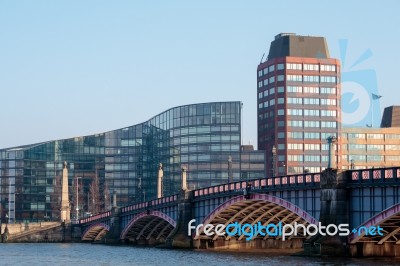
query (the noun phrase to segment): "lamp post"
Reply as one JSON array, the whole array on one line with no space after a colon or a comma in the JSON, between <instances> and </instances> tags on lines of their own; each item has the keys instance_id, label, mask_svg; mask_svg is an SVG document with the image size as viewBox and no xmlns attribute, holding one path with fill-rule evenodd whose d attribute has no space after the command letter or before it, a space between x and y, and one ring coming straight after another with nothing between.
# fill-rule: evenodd
<instances>
[{"instance_id":1,"label":"lamp post","mask_svg":"<svg viewBox=\"0 0 400 266\"><path fill-rule=\"evenodd\" d=\"M275 145L273 145L272 150L272 176L275 177L276 175L276 149Z\"/></svg>"},{"instance_id":2,"label":"lamp post","mask_svg":"<svg viewBox=\"0 0 400 266\"><path fill-rule=\"evenodd\" d=\"M76 184L76 219L78 222L79 218L79 180L81 177L76 176L76 182L75 180Z\"/></svg>"},{"instance_id":3,"label":"lamp post","mask_svg":"<svg viewBox=\"0 0 400 266\"><path fill-rule=\"evenodd\" d=\"M282 164L282 175L286 175L286 171L285 166L286 168L285 162L280 163Z\"/></svg>"}]
</instances>

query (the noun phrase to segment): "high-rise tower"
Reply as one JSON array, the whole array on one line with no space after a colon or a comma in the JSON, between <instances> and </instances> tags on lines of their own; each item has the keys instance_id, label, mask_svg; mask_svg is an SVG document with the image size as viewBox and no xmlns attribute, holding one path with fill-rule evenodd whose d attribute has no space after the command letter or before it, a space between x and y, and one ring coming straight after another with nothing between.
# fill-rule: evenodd
<instances>
[{"instance_id":1,"label":"high-rise tower","mask_svg":"<svg viewBox=\"0 0 400 266\"><path fill-rule=\"evenodd\" d=\"M319 172L328 166L328 147L326 139L330 136L339 137L341 126L340 89L340 65L339 60L330 58L325 38L321 37L301 36L290 33L282 33L277 35L271 44L267 60L259 64L257 69L258 137L258 149L266 151L266 170L269 175L279 175L310 172ZM340 149L335 154L340 155Z\"/></svg>"}]
</instances>

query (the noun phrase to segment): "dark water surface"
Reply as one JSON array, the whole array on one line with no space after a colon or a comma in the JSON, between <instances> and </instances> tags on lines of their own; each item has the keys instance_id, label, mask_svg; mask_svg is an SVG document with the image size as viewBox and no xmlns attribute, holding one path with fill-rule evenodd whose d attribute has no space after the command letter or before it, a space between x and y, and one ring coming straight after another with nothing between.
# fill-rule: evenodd
<instances>
[{"instance_id":1,"label":"dark water surface","mask_svg":"<svg viewBox=\"0 0 400 266\"><path fill-rule=\"evenodd\" d=\"M146 248L126 246L113 246L69 243L67 244L0 244L0 265L189 265L193 266L198 265L205 265L209 266L216 265L299 265L362 265L366 266L371 265L400 265L400 259L389 258L383 259L375 259L371 258L365 259L321 258L298 257L285 255L261 253L229 252L198 250L175 250L152 248Z\"/></svg>"}]
</instances>

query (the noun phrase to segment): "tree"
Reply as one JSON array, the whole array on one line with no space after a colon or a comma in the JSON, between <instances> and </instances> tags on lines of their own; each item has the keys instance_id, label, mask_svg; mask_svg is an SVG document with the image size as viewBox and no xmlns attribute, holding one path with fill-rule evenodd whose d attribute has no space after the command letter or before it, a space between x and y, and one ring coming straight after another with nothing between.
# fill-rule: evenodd
<instances>
[{"instance_id":1,"label":"tree","mask_svg":"<svg viewBox=\"0 0 400 266\"><path fill-rule=\"evenodd\" d=\"M89 207L88 205L89 210L93 215L96 214L100 213L102 208L101 207L100 188L99 181L98 177L97 170L96 171L94 178L91 183L89 187L90 203Z\"/></svg>"}]
</instances>

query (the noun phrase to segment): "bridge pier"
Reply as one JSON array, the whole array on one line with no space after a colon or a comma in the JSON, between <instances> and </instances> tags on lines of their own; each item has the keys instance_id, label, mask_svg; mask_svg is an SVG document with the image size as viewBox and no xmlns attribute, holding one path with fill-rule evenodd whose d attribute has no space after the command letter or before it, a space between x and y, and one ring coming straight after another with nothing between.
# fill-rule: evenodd
<instances>
[{"instance_id":1,"label":"bridge pier","mask_svg":"<svg viewBox=\"0 0 400 266\"><path fill-rule=\"evenodd\" d=\"M99 241L105 244L119 244L121 243L120 236L120 214L121 210L117 207L115 203L114 202L111 212L111 218L110 231Z\"/></svg>"},{"instance_id":2,"label":"bridge pier","mask_svg":"<svg viewBox=\"0 0 400 266\"><path fill-rule=\"evenodd\" d=\"M346 188L346 179L345 172L336 169L328 168L321 173L320 188L321 186L321 194L320 198L321 202L320 219L319 219L322 226L326 226L330 224L334 224L336 225L349 223L349 203ZM304 242L304 251L306 255L320 255L343 256L348 255L347 236L340 236L337 234L332 236L318 234Z\"/></svg>"},{"instance_id":3,"label":"bridge pier","mask_svg":"<svg viewBox=\"0 0 400 266\"><path fill-rule=\"evenodd\" d=\"M178 210L177 223L175 228L167 238L166 241L166 246L170 248L193 248L193 243L192 238L188 236L187 229L188 224L192 217L192 204L193 192L186 190L182 190L179 199L178 206Z\"/></svg>"},{"instance_id":4,"label":"bridge pier","mask_svg":"<svg viewBox=\"0 0 400 266\"><path fill-rule=\"evenodd\" d=\"M350 254L353 257L399 257L400 255L400 245L396 245L392 243L386 242L380 245L375 244L377 243L369 242L360 242L349 246L349 250Z\"/></svg>"}]
</instances>

